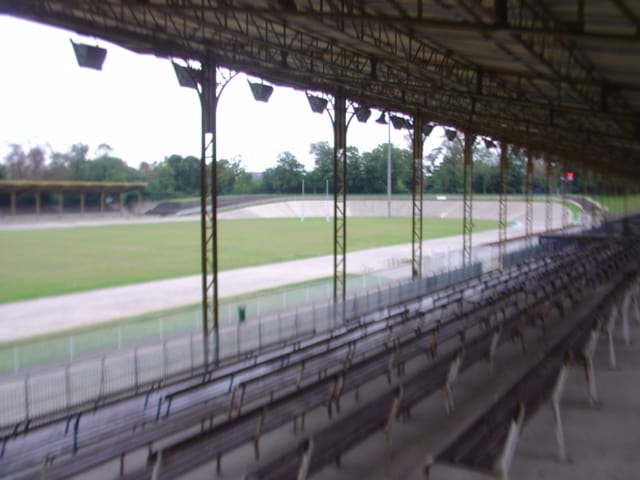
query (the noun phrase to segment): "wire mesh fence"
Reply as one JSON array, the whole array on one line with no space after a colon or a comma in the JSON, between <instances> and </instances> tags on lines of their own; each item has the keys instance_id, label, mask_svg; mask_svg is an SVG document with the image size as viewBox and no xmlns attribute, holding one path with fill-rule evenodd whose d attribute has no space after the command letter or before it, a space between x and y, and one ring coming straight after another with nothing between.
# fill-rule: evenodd
<instances>
[{"instance_id":1,"label":"wire mesh fence","mask_svg":"<svg viewBox=\"0 0 640 480\"><path fill-rule=\"evenodd\" d=\"M157 313L101 325L93 325L91 329L62 332L56 335L49 335L45 338L37 338L0 345L0 374L15 373L45 365L50 366L74 361L109 350L118 350L142 343L156 343L178 336L199 332L202 327L202 313L200 305L193 305L174 311ZM329 279L299 286L283 288L240 298L222 299L220 307L220 326L235 325L239 319L239 308L243 308L245 319L249 321L301 305L321 302L331 297L332 285ZM351 276L346 280L349 292L357 292L370 288L390 284L398 274L392 270L375 274Z\"/></svg>"},{"instance_id":2,"label":"wire mesh fence","mask_svg":"<svg viewBox=\"0 0 640 480\"><path fill-rule=\"evenodd\" d=\"M55 412L64 412L81 405L98 404L111 396L145 391L158 382L190 374L203 366L203 341L200 333L193 331L186 335L166 337L162 340L113 350L81 360L78 350L73 350L76 357L57 368L35 371L0 382L0 428L8 428L18 423ZM479 275L483 269L479 263L470 266L419 279L368 286L366 290L351 295L345 303L334 304L331 300L306 303L297 307L235 322L226 322L220 329L220 358L229 361L286 343L292 339L327 331L350 319L412 299L464 279ZM68 342L79 343L79 338L55 339L62 344L56 347L74 349ZM361 278L355 278L354 282L363 282Z\"/></svg>"}]
</instances>

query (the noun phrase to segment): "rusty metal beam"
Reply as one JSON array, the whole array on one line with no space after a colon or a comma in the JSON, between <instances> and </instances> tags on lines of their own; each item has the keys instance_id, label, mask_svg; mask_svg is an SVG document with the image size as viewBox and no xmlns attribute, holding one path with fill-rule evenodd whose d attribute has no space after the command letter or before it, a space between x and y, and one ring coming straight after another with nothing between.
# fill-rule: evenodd
<instances>
[{"instance_id":1,"label":"rusty metal beam","mask_svg":"<svg viewBox=\"0 0 640 480\"><path fill-rule=\"evenodd\" d=\"M211 364L215 369L219 363L218 287L217 274L217 155L217 106L220 89L217 77L217 66L212 55L209 51L202 59L202 79L199 92L201 109L201 149L200 172L201 242L202 319L203 351L204 365L207 370ZM210 174L207 170L208 165L210 169Z\"/></svg>"},{"instance_id":2,"label":"rusty metal beam","mask_svg":"<svg viewBox=\"0 0 640 480\"><path fill-rule=\"evenodd\" d=\"M499 166L500 170L500 184L499 207L498 232L499 230L499 262L500 268L503 268L503 262L506 248L507 232L507 186L508 164L508 145L504 142L500 142L500 162Z\"/></svg>"},{"instance_id":3,"label":"rusty metal beam","mask_svg":"<svg viewBox=\"0 0 640 480\"><path fill-rule=\"evenodd\" d=\"M568 181L566 177L566 174L568 167L567 161L563 161L562 165L562 169L560 177L562 190L561 194L562 216L562 229L566 229L569 224L569 215L570 211L568 208L567 195L568 185Z\"/></svg>"},{"instance_id":4,"label":"rusty metal beam","mask_svg":"<svg viewBox=\"0 0 640 480\"><path fill-rule=\"evenodd\" d=\"M527 244L531 246L533 231L533 190L534 174L533 155L531 151L527 151L526 176L525 206L526 211L525 214L525 226L526 230Z\"/></svg>"},{"instance_id":5,"label":"rusty metal beam","mask_svg":"<svg viewBox=\"0 0 640 480\"><path fill-rule=\"evenodd\" d=\"M463 163L463 266L469 266L472 262L472 242L473 220L473 186L472 182L473 178L473 157L472 153L474 137L468 129L464 134Z\"/></svg>"},{"instance_id":6,"label":"rusty metal beam","mask_svg":"<svg viewBox=\"0 0 640 480\"><path fill-rule=\"evenodd\" d=\"M423 146L424 142L423 127L423 118L419 115L415 115L413 122L413 134L412 143L413 147L412 176L412 277L414 280L422 277L422 240L423 218L423 195L424 185L423 162Z\"/></svg>"},{"instance_id":7,"label":"rusty metal beam","mask_svg":"<svg viewBox=\"0 0 640 480\"><path fill-rule=\"evenodd\" d=\"M342 302L343 307L342 316L344 322L344 308L346 304L346 261L347 239L347 216L346 212L347 182L347 147L346 136L347 132L346 111L346 98L343 89L337 89L334 98L334 157L333 161L334 173L334 224L333 239L334 243L333 254L334 267L333 278L333 293L334 303Z\"/></svg>"},{"instance_id":8,"label":"rusty metal beam","mask_svg":"<svg viewBox=\"0 0 640 480\"><path fill-rule=\"evenodd\" d=\"M236 74L219 69L213 52L207 51L201 61L201 80L198 86L198 91L201 108L201 149L200 172L201 247L202 322L204 366L206 370L211 366L217 369L220 360L219 309L218 280L218 269L217 178L217 107L220 96L228 83Z\"/></svg>"}]
</instances>

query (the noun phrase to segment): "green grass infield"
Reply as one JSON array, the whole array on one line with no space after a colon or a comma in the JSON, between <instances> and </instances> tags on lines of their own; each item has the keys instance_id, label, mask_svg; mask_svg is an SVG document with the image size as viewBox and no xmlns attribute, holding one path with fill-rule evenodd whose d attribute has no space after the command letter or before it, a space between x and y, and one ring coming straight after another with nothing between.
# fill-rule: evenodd
<instances>
[{"instance_id":1,"label":"green grass infield","mask_svg":"<svg viewBox=\"0 0 640 480\"><path fill-rule=\"evenodd\" d=\"M6 302L184 276L200 273L200 224L196 221L70 228L62 228L0 232L0 302ZM219 220L219 269L226 270L331 254L333 250L332 237L333 222L326 222L324 218L307 218L303 223L297 218L281 219ZM348 251L405 243L411 241L411 218L368 218L358 217L348 219L347 240ZM443 237L460 234L463 221L459 219L424 219L423 231L424 239ZM475 232L497 228L496 221L474 220Z\"/></svg>"}]
</instances>

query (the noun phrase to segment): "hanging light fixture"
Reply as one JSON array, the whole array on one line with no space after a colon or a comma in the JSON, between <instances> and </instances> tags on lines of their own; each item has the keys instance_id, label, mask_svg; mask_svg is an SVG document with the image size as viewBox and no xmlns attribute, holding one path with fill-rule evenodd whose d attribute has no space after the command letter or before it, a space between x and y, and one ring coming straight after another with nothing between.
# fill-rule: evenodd
<instances>
[{"instance_id":1,"label":"hanging light fixture","mask_svg":"<svg viewBox=\"0 0 640 480\"><path fill-rule=\"evenodd\" d=\"M251 82L247 80L254 98L257 101L267 103L274 90L273 86L262 83Z\"/></svg>"},{"instance_id":2,"label":"hanging light fixture","mask_svg":"<svg viewBox=\"0 0 640 480\"><path fill-rule=\"evenodd\" d=\"M310 106L311 110L315 113L323 113L327 106L328 102L326 98L309 94L307 92L306 96Z\"/></svg>"},{"instance_id":3,"label":"hanging light fixture","mask_svg":"<svg viewBox=\"0 0 640 480\"><path fill-rule=\"evenodd\" d=\"M491 139L487 138L482 139L484 140L485 148L488 149L492 149L496 148L496 145Z\"/></svg>"},{"instance_id":4,"label":"hanging light fixture","mask_svg":"<svg viewBox=\"0 0 640 480\"><path fill-rule=\"evenodd\" d=\"M399 130L405 128L410 128L411 126L410 122L406 119L406 118L394 115L391 115L390 118L392 124L394 128Z\"/></svg>"},{"instance_id":5,"label":"hanging light fixture","mask_svg":"<svg viewBox=\"0 0 640 480\"><path fill-rule=\"evenodd\" d=\"M432 132L435 127L435 124L427 123L426 122L423 126L423 128L422 132L425 137L428 137Z\"/></svg>"},{"instance_id":6,"label":"hanging light fixture","mask_svg":"<svg viewBox=\"0 0 640 480\"><path fill-rule=\"evenodd\" d=\"M356 106L358 107L354 107L354 112L356 117L358 121L362 123L366 123L370 117L371 115L371 109L367 107L363 106Z\"/></svg>"},{"instance_id":7,"label":"hanging light fixture","mask_svg":"<svg viewBox=\"0 0 640 480\"><path fill-rule=\"evenodd\" d=\"M193 68L180 65L173 62L172 63L178 82L181 87L196 89L200 79L201 75L201 71Z\"/></svg>"},{"instance_id":8,"label":"hanging light fixture","mask_svg":"<svg viewBox=\"0 0 640 480\"><path fill-rule=\"evenodd\" d=\"M78 43L74 43L73 40L70 40L73 47L77 62L80 67L93 69L101 71L107 52L107 50L101 47Z\"/></svg>"},{"instance_id":9,"label":"hanging light fixture","mask_svg":"<svg viewBox=\"0 0 640 480\"><path fill-rule=\"evenodd\" d=\"M385 111L381 112L379 117L376 121L376 123L383 125L386 125L387 123L386 117L384 112Z\"/></svg>"},{"instance_id":10,"label":"hanging light fixture","mask_svg":"<svg viewBox=\"0 0 640 480\"><path fill-rule=\"evenodd\" d=\"M455 129L446 129L445 131L445 135L447 139L447 140L452 141L456 139L457 137L457 133Z\"/></svg>"}]
</instances>

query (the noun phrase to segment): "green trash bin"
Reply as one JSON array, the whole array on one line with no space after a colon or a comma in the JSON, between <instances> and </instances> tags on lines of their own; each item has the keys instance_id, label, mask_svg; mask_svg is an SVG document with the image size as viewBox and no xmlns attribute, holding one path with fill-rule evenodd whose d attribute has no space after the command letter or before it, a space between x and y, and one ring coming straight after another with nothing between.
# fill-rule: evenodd
<instances>
[{"instance_id":1,"label":"green trash bin","mask_svg":"<svg viewBox=\"0 0 640 480\"><path fill-rule=\"evenodd\" d=\"M246 307L243 305L238 305L238 314L239 322L242 323L245 321L246 317Z\"/></svg>"}]
</instances>

